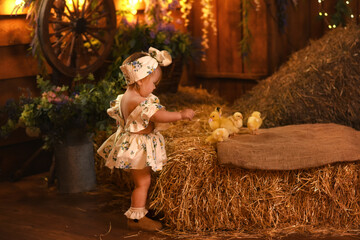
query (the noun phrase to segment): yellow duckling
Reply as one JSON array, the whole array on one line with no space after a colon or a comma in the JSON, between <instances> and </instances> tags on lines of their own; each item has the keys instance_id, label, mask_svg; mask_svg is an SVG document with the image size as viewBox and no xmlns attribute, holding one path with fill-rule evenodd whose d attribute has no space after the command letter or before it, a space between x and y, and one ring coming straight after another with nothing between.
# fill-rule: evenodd
<instances>
[{"instance_id":1,"label":"yellow duckling","mask_svg":"<svg viewBox=\"0 0 360 240\"><path fill-rule=\"evenodd\" d=\"M221 111L220 107L217 107L210 115L208 121L210 127L213 131L220 127L220 123Z\"/></svg>"},{"instance_id":2,"label":"yellow duckling","mask_svg":"<svg viewBox=\"0 0 360 240\"><path fill-rule=\"evenodd\" d=\"M234 126L238 128L239 130L243 125L243 116L240 112L236 112L231 116L228 118L233 122Z\"/></svg>"},{"instance_id":3,"label":"yellow duckling","mask_svg":"<svg viewBox=\"0 0 360 240\"><path fill-rule=\"evenodd\" d=\"M228 139L229 137L229 132L224 128L219 128L215 130L214 130L210 136L208 138L207 136L206 142L209 143L213 144L214 143L223 141Z\"/></svg>"},{"instance_id":4,"label":"yellow duckling","mask_svg":"<svg viewBox=\"0 0 360 240\"><path fill-rule=\"evenodd\" d=\"M256 135L258 134L258 130L262 124L262 121L260 112L256 111L254 111L248 119L247 124L247 128L249 129L250 133L250 134L254 134Z\"/></svg>"}]
</instances>

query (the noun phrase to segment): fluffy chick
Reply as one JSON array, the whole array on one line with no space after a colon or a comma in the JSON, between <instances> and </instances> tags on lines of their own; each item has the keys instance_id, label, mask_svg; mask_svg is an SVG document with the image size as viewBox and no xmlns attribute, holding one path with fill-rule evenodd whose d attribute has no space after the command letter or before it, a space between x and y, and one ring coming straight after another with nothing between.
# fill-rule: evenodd
<instances>
[{"instance_id":1,"label":"fluffy chick","mask_svg":"<svg viewBox=\"0 0 360 240\"><path fill-rule=\"evenodd\" d=\"M258 134L258 130L262 124L262 121L260 112L256 111L254 111L248 119L247 123L247 127L249 130L251 135L252 134Z\"/></svg>"},{"instance_id":2,"label":"fluffy chick","mask_svg":"<svg viewBox=\"0 0 360 240\"><path fill-rule=\"evenodd\" d=\"M229 118L227 118L221 117L220 120L220 128L226 128L230 135L236 133L240 132L239 131L239 129L234 125L233 121Z\"/></svg>"},{"instance_id":3,"label":"fluffy chick","mask_svg":"<svg viewBox=\"0 0 360 240\"><path fill-rule=\"evenodd\" d=\"M220 107L217 107L210 115L208 121L210 127L213 131L220 127L221 110Z\"/></svg>"},{"instance_id":4,"label":"fluffy chick","mask_svg":"<svg viewBox=\"0 0 360 240\"><path fill-rule=\"evenodd\" d=\"M217 128L217 129L213 131L211 135L208 138L207 136L206 142L211 144L222 141L227 140L229 136L229 132L224 128Z\"/></svg>"},{"instance_id":5,"label":"fluffy chick","mask_svg":"<svg viewBox=\"0 0 360 240\"><path fill-rule=\"evenodd\" d=\"M223 128L227 129L227 130L230 135L239 132L239 128L235 125L235 123L232 118L233 118L235 114L229 118L221 117L222 112L220 107L218 107L210 114L208 122L210 127L213 131L219 128ZM241 112L236 115L238 117L240 113L241 118L242 118ZM241 126L242 124L242 119L241 120Z\"/></svg>"},{"instance_id":6,"label":"fluffy chick","mask_svg":"<svg viewBox=\"0 0 360 240\"><path fill-rule=\"evenodd\" d=\"M228 118L233 122L234 126L238 128L239 130L243 125L243 116L240 112L236 112L230 117Z\"/></svg>"}]
</instances>

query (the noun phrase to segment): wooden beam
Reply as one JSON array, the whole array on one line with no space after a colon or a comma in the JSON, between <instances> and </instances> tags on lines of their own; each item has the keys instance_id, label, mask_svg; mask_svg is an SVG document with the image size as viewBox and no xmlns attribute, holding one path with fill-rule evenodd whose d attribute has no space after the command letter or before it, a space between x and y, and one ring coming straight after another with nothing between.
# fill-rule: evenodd
<instances>
[{"instance_id":1,"label":"wooden beam","mask_svg":"<svg viewBox=\"0 0 360 240\"><path fill-rule=\"evenodd\" d=\"M22 44L29 44L33 38L29 35L31 34L31 29L27 22L25 18L18 18L20 17L14 18L10 17L3 19L5 18L0 19L0 46L6 46Z\"/></svg>"}]
</instances>

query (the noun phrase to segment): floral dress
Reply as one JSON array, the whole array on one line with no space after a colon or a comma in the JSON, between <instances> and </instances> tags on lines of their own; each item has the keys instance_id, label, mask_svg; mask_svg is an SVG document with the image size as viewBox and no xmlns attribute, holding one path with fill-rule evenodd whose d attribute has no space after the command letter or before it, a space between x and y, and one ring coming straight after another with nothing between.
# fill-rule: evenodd
<instances>
[{"instance_id":1,"label":"floral dress","mask_svg":"<svg viewBox=\"0 0 360 240\"><path fill-rule=\"evenodd\" d=\"M165 148L165 142L163 137L159 132L159 130L165 130L168 124L156 124L153 132L146 134L137 134L134 132L138 132L148 127L151 116L164 107L160 105L159 100L155 95L151 94L132 111L125 122L121 112L121 101L123 94L118 96L116 100L112 102L111 106L107 111L108 115L116 120L118 127L117 131L108 138L97 151L99 155L103 157L106 160L105 165L111 169L115 168L128 169L142 169L149 166L155 171L161 170L167 159Z\"/></svg>"}]
</instances>

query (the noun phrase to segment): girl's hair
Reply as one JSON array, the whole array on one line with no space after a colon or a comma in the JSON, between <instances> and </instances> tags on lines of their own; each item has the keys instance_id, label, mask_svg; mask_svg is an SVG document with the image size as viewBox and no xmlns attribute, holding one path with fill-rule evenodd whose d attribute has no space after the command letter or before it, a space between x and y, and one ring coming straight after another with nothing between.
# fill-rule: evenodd
<instances>
[{"instance_id":1,"label":"girl's hair","mask_svg":"<svg viewBox=\"0 0 360 240\"><path fill-rule=\"evenodd\" d=\"M123 65L134 61L142 57L147 56L148 56L148 54L143 52L137 52L135 53L134 53L128 57L123 61ZM160 71L160 75L159 79L156 84L158 84L160 81L162 77L162 72L159 64L157 68L158 70L158 67ZM135 83L128 85L131 86L135 86L137 90L138 88L139 90L139 86L135 81Z\"/></svg>"}]
</instances>

